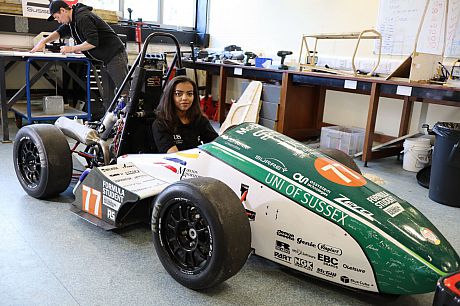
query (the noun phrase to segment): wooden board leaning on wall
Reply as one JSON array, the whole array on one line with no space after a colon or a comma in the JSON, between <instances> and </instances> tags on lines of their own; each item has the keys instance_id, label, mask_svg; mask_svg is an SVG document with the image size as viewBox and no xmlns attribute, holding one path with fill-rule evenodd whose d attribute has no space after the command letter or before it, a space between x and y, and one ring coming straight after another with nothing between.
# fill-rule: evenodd
<instances>
[{"instance_id":1,"label":"wooden board leaning on wall","mask_svg":"<svg viewBox=\"0 0 460 306\"><path fill-rule=\"evenodd\" d=\"M0 13L13 14L18 15L22 15L22 5L20 0L0 0Z\"/></svg>"},{"instance_id":2,"label":"wooden board leaning on wall","mask_svg":"<svg viewBox=\"0 0 460 306\"><path fill-rule=\"evenodd\" d=\"M22 5L21 0L0 0L0 13L19 15L22 15ZM103 19L105 21L110 24L118 23L119 19L119 18L116 11L112 11L100 9L94 9L93 12Z\"/></svg>"},{"instance_id":3,"label":"wooden board leaning on wall","mask_svg":"<svg viewBox=\"0 0 460 306\"><path fill-rule=\"evenodd\" d=\"M118 23L119 19L119 18L116 11L105 10L101 9L93 9L93 12L100 17L105 21L110 24L114 24Z\"/></svg>"}]
</instances>

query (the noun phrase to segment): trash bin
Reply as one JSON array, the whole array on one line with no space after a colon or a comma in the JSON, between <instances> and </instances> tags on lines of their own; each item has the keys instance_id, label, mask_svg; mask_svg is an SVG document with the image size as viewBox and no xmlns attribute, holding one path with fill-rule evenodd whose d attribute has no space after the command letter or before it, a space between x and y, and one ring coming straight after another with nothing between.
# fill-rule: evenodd
<instances>
[{"instance_id":1,"label":"trash bin","mask_svg":"<svg viewBox=\"0 0 460 306\"><path fill-rule=\"evenodd\" d=\"M443 122L439 122L434 125L433 130L436 136L436 139L433 152L429 189L429 198L439 203L452 206L460 207L460 194L459 190L460 182L460 123Z\"/></svg>"}]
</instances>

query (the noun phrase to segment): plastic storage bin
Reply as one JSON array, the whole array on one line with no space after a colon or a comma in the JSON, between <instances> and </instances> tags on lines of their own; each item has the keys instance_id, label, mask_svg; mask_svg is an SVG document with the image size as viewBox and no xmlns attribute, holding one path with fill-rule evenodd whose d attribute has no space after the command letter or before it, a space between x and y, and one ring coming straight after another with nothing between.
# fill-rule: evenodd
<instances>
[{"instance_id":1,"label":"plastic storage bin","mask_svg":"<svg viewBox=\"0 0 460 306\"><path fill-rule=\"evenodd\" d=\"M346 127L338 126L331 126L321 128L320 145L321 148L331 148L340 150L344 152L349 155L353 155L357 153L362 151L363 147L365 132L363 128Z\"/></svg>"}]
</instances>

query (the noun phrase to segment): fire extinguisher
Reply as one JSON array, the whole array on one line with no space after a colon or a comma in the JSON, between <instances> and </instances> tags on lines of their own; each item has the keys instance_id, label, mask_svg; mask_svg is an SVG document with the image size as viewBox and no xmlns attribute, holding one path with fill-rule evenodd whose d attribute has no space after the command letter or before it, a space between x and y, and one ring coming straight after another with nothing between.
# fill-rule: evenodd
<instances>
[{"instance_id":1,"label":"fire extinguisher","mask_svg":"<svg viewBox=\"0 0 460 306\"><path fill-rule=\"evenodd\" d=\"M142 46L142 35L141 28L143 23L141 22L136 22L135 35L135 41L138 45L138 52L141 52Z\"/></svg>"}]
</instances>

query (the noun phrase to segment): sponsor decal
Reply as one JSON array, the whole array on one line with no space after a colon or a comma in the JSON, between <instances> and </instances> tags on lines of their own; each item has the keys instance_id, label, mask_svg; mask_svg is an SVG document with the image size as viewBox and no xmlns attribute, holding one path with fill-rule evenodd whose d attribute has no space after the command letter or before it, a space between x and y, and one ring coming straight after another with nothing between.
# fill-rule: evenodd
<instances>
[{"instance_id":1,"label":"sponsor decal","mask_svg":"<svg viewBox=\"0 0 460 306\"><path fill-rule=\"evenodd\" d=\"M125 194L125 190L120 187L113 184L107 181L103 181L103 195L108 197L118 202L123 202L123 201Z\"/></svg>"},{"instance_id":2,"label":"sponsor decal","mask_svg":"<svg viewBox=\"0 0 460 306\"><path fill-rule=\"evenodd\" d=\"M101 219L102 217L101 193L101 192L97 190L87 186L83 184L82 187L82 210L97 217Z\"/></svg>"},{"instance_id":3,"label":"sponsor decal","mask_svg":"<svg viewBox=\"0 0 460 306\"><path fill-rule=\"evenodd\" d=\"M316 259L316 256L310 254L305 252L304 250L298 249L291 249L291 251L293 254L297 254L299 256L304 256L308 258L315 259Z\"/></svg>"},{"instance_id":4,"label":"sponsor decal","mask_svg":"<svg viewBox=\"0 0 460 306\"><path fill-rule=\"evenodd\" d=\"M397 202L385 208L384 211L392 217L394 217L403 212L404 210L404 208Z\"/></svg>"},{"instance_id":5,"label":"sponsor decal","mask_svg":"<svg viewBox=\"0 0 460 306\"><path fill-rule=\"evenodd\" d=\"M338 194L341 196L333 200L340 204L349 208L358 213L364 217L370 220L374 220L373 215L372 213L353 202L348 198L342 194Z\"/></svg>"},{"instance_id":6,"label":"sponsor decal","mask_svg":"<svg viewBox=\"0 0 460 306\"><path fill-rule=\"evenodd\" d=\"M297 172L293 174L293 179L298 182L302 184L307 185L308 181L309 183L309 178L307 177L305 177L301 174Z\"/></svg>"},{"instance_id":7,"label":"sponsor decal","mask_svg":"<svg viewBox=\"0 0 460 306\"><path fill-rule=\"evenodd\" d=\"M265 158L258 155L256 155L254 159L278 171L279 172L287 172L288 170L284 163L279 160L275 158Z\"/></svg>"},{"instance_id":8,"label":"sponsor decal","mask_svg":"<svg viewBox=\"0 0 460 306\"><path fill-rule=\"evenodd\" d=\"M427 228L421 227L420 230L421 233L424 238L429 242L435 245L439 245L441 242L439 238L429 229Z\"/></svg>"},{"instance_id":9,"label":"sponsor decal","mask_svg":"<svg viewBox=\"0 0 460 306\"><path fill-rule=\"evenodd\" d=\"M118 211L121 205L121 203L112 199L108 197L103 197L103 204L108 207L116 211Z\"/></svg>"},{"instance_id":10,"label":"sponsor decal","mask_svg":"<svg viewBox=\"0 0 460 306\"><path fill-rule=\"evenodd\" d=\"M315 153L315 151L301 144L284 137L271 130L261 127L255 124L249 124L235 130L235 134L236 133L240 135L245 135L246 133L254 131L251 135L255 137L265 141L266 140L271 139L281 146L286 148L295 156L303 158ZM221 136L227 136L226 134Z\"/></svg>"},{"instance_id":11,"label":"sponsor decal","mask_svg":"<svg viewBox=\"0 0 460 306\"><path fill-rule=\"evenodd\" d=\"M356 280L350 277L346 276L341 276L340 279L344 284L349 284L358 286L362 287L367 288L373 287L373 285L368 283L364 281L358 280Z\"/></svg>"},{"instance_id":12,"label":"sponsor decal","mask_svg":"<svg viewBox=\"0 0 460 306\"><path fill-rule=\"evenodd\" d=\"M115 221L115 217L116 215L114 210L108 208L107 211L107 218L110 220Z\"/></svg>"},{"instance_id":13,"label":"sponsor decal","mask_svg":"<svg viewBox=\"0 0 460 306\"><path fill-rule=\"evenodd\" d=\"M277 240L276 239L275 245L275 249L285 253L288 254L290 254L290 245L284 242Z\"/></svg>"},{"instance_id":14,"label":"sponsor decal","mask_svg":"<svg viewBox=\"0 0 460 306\"><path fill-rule=\"evenodd\" d=\"M254 124L250 124L245 127L241 127L235 130L236 133L240 135L245 135L246 133L258 128L258 126ZM227 135L222 135L225 136Z\"/></svg>"},{"instance_id":15,"label":"sponsor decal","mask_svg":"<svg viewBox=\"0 0 460 306\"><path fill-rule=\"evenodd\" d=\"M325 254L319 253L318 252L318 257L317 257L319 261L323 262L324 265L337 269L338 269L338 259Z\"/></svg>"},{"instance_id":16,"label":"sponsor decal","mask_svg":"<svg viewBox=\"0 0 460 306\"><path fill-rule=\"evenodd\" d=\"M179 169L179 173L181 176L180 175L180 180L188 178L196 178L200 177L197 170L195 170L183 167L180 167Z\"/></svg>"},{"instance_id":17,"label":"sponsor decal","mask_svg":"<svg viewBox=\"0 0 460 306\"><path fill-rule=\"evenodd\" d=\"M291 263L291 256L289 256L285 254L275 251L274 253L274 257L279 260L289 263Z\"/></svg>"},{"instance_id":18,"label":"sponsor decal","mask_svg":"<svg viewBox=\"0 0 460 306\"><path fill-rule=\"evenodd\" d=\"M335 278L337 275L337 273L332 271L326 270L322 268L318 267L316 270L316 273L323 275L330 278Z\"/></svg>"},{"instance_id":19,"label":"sponsor decal","mask_svg":"<svg viewBox=\"0 0 460 306\"><path fill-rule=\"evenodd\" d=\"M334 183L350 187L358 187L362 186L366 184L366 180L363 176L351 169L335 161L327 158L321 157L315 160L314 164L315 168L319 174L328 180Z\"/></svg>"},{"instance_id":20,"label":"sponsor decal","mask_svg":"<svg viewBox=\"0 0 460 306\"><path fill-rule=\"evenodd\" d=\"M294 241L294 234L292 234L282 230L277 230L277 236L278 236Z\"/></svg>"},{"instance_id":21,"label":"sponsor decal","mask_svg":"<svg viewBox=\"0 0 460 306\"><path fill-rule=\"evenodd\" d=\"M98 168L100 171L104 173L110 171L117 170L120 168L117 166L108 166L106 167L102 167ZM125 165L126 167L126 164Z\"/></svg>"},{"instance_id":22,"label":"sponsor decal","mask_svg":"<svg viewBox=\"0 0 460 306\"><path fill-rule=\"evenodd\" d=\"M221 135L220 137L226 141L228 145L237 149L240 150L241 148L247 150L251 149L251 147L237 139L230 137L226 135Z\"/></svg>"},{"instance_id":23,"label":"sponsor decal","mask_svg":"<svg viewBox=\"0 0 460 306\"><path fill-rule=\"evenodd\" d=\"M389 193L385 191L381 191L369 197L368 196L367 200L378 208L382 209L388 214L392 217L395 217L404 211L404 209L400 204L395 197L389 194Z\"/></svg>"},{"instance_id":24,"label":"sponsor decal","mask_svg":"<svg viewBox=\"0 0 460 306\"><path fill-rule=\"evenodd\" d=\"M366 273L366 270L364 269L359 268L349 265L348 265L344 263L342 266L343 266L343 268L353 271L361 273Z\"/></svg>"},{"instance_id":25,"label":"sponsor decal","mask_svg":"<svg viewBox=\"0 0 460 306\"><path fill-rule=\"evenodd\" d=\"M140 170L134 169L133 170L125 171L125 172L109 174L108 176L110 177L114 177L122 175L122 176L126 176L140 173Z\"/></svg>"},{"instance_id":26,"label":"sponsor decal","mask_svg":"<svg viewBox=\"0 0 460 306\"><path fill-rule=\"evenodd\" d=\"M313 267L313 262L307 260L302 258L294 257L294 265L298 267L300 267L308 271L313 271L314 265Z\"/></svg>"},{"instance_id":27,"label":"sponsor decal","mask_svg":"<svg viewBox=\"0 0 460 306\"><path fill-rule=\"evenodd\" d=\"M307 246L314 248L316 248L317 244L314 243L310 241L306 241L299 237L298 239L297 237L297 244L299 244Z\"/></svg>"},{"instance_id":28,"label":"sponsor decal","mask_svg":"<svg viewBox=\"0 0 460 306\"><path fill-rule=\"evenodd\" d=\"M318 249L322 251L330 253L335 255L340 256L342 255L342 250L339 248L327 245L328 244L321 243L319 244L318 245Z\"/></svg>"},{"instance_id":29,"label":"sponsor decal","mask_svg":"<svg viewBox=\"0 0 460 306\"><path fill-rule=\"evenodd\" d=\"M268 173L264 181L268 186L273 188L284 194L305 205L312 210L325 217L330 219L335 222L340 224L345 225L345 219L349 216L339 209L312 195L305 190L287 182L287 181L277 176L272 173Z\"/></svg>"},{"instance_id":30,"label":"sponsor decal","mask_svg":"<svg viewBox=\"0 0 460 306\"><path fill-rule=\"evenodd\" d=\"M328 196L329 195L331 191L325 187L315 182L316 181L309 180L307 186L313 190L324 196Z\"/></svg>"},{"instance_id":31,"label":"sponsor decal","mask_svg":"<svg viewBox=\"0 0 460 306\"><path fill-rule=\"evenodd\" d=\"M343 283L348 284L350 281L349 277L345 276L341 276L341 278L340 278Z\"/></svg>"}]
</instances>

